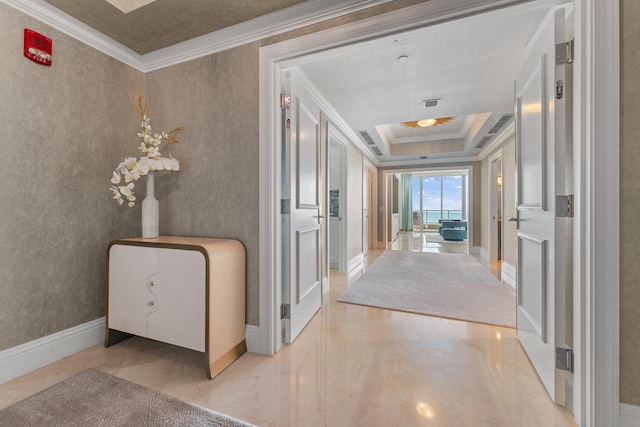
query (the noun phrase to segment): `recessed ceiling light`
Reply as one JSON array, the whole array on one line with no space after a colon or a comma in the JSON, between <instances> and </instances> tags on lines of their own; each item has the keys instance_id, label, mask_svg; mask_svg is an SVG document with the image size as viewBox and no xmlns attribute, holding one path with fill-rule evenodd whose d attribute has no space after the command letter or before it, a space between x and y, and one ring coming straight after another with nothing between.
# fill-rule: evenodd
<instances>
[{"instance_id":1,"label":"recessed ceiling light","mask_svg":"<svg viewBox=\"0 0 640 427\"><path fill-rule=\"evenodd\" d=\"M430 119L423 119L418 121L417 123L419 127L429 127L435 125L437 120L432 118Z\"/></svg>"},{"instance_id":2,"label":"recessed ceiling light","mask_svg":"<svg viewBox=\"0 0 640 427\"><path fill-rule=\"evenodd\" d=\"M398 63L399 62L405 62L409 59L408 55L402 55L397 58Z\"/></svg>"}]
</instances>

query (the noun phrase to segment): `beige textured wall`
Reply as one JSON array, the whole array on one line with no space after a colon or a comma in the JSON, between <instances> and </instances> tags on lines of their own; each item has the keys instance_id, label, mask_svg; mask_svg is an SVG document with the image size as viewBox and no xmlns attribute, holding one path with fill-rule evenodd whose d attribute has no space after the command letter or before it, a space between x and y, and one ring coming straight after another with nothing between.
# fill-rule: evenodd
<instances>
[{"instance_id":1,"label":"beige textured wall","mask_svg":"<svg viewBox=\"0 0 640 427\"><path fill-rule=\"evenodd\" d=\"M1 89L0 104L3 183L0 188L0 351L104 316L104 287L106 246L114 238L140 234L138 213L115 205L108 190L112 170L125 155L135 153L135 134L139 126L132 106L136 95L143 92L144 77L141 73L0 3L0 55L3 59L0 74ZM53 39L53 65L46 68L22 56L23 28L30 28Z\"/></svg>"},{"instance_id":2,"label":"beige textured wall","mask_svg":"<svg viewBox=\"0 0 640 427\"><path fill-rule=\"evenodd\" d=\"M620 301L621 340L620 393L621 402L636 405L640 405L640 239L640 229L637 218L640 207L640 171L637 167L640 163L640 120L640 59L640 3L636 0L621 0L621 162L620 168L621 194L621 251L620 268L621 278Z\"/></svg>"}]
</instances>

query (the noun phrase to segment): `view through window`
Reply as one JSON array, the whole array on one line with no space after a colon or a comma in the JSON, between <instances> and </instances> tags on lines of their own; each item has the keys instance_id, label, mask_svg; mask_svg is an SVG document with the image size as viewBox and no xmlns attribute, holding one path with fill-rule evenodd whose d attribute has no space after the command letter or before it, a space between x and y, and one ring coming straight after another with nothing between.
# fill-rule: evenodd
<instances>
[{"instance_id":1,"label":"view through window","mask_svg":"<svg viewBox=\"0 0 640 427\"><path fill-rule=\"evenodd\" d=\"M427 176L412 176L412 193L413 231L420 231L430 229L437 229L440 220L460 220L464 219L463 204L465 176L457 175L431 175Z\"/></svg>"}]
</instances>

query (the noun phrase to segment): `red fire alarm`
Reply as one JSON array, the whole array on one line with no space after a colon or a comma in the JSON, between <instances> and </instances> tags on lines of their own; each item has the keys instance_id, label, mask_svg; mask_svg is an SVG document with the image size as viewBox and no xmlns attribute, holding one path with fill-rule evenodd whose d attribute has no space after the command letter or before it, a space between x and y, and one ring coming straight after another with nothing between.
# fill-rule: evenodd
<instances>
[{"instance_id":1,"label":"red fire alarm","mask_svg":"<svg viewBox=\"0 0 640 427\"><path fill-rule=\"evenodd\" d=\"M29 29L24 29L24 56L32 60L33 61L46 66L50 66L52 62L52 40L45 36Z\"/></svg>"}]
</instances>

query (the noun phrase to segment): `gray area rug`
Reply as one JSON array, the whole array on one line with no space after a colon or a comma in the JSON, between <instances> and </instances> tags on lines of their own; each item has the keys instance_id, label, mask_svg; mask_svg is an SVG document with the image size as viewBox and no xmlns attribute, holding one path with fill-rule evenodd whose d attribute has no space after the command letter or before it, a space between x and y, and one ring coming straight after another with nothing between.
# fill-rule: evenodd
<instances>
[{"instance_id":1,"label":"gray area rug","mask_svg":"<svg viewBox=\"0 0 640 427\"><path fill-rule=\"evenodd\" d=\"M515 292L508 289L472 256L464 254L426 253L388 250L382 253L379 257L365 272L337 301L467 321L514 328L516 324L516 309Z\"/></svg>"},{"instance_id":2,"label":"gray area rug","mask_svg":"<svg viewBox=\"0 0 640 427\"><path fill-rule=\"evenodd\" d=\"M96 370L90 369L62 381L46 389L20 401L0 411L0 426L80 426L85 427L102 426L195 426L251 427L251 425L207 409L186 403L144 387Z\"/></svg>"}]
</instances>

